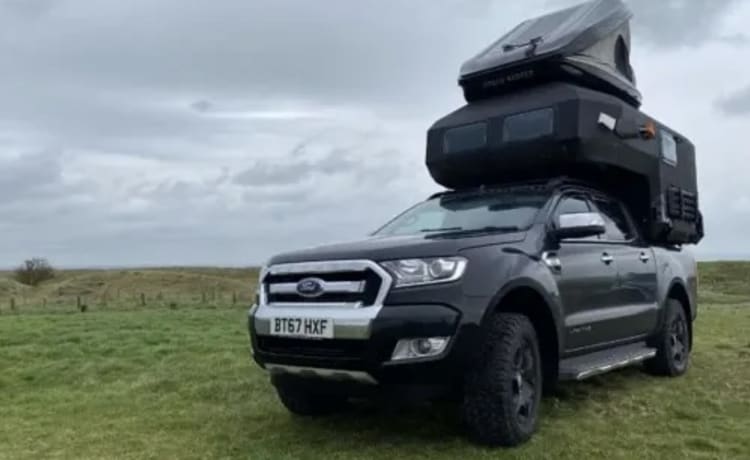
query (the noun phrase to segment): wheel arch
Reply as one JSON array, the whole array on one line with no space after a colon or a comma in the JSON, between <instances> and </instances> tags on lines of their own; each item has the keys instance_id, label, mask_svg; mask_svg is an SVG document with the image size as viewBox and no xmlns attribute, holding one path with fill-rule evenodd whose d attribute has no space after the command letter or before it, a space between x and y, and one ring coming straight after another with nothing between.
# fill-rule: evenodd
<instances>
[{"instance_id":1,"label":"wheel arch","mask_svg":"<svg viewBox=\"0 0 750 460\"><path fill-rule=\"evenodd\" d=\"M688 326L690 337L690 344L692 349L693 333L693 322L694 316L689 294L687 289L683 282L679 279L675 279L671 283L666 295L666 297L663 303L664 307L664 311L666 311L666 305L669 300L674 300L679 302L684 312L687 319Z\"/></svg>"},{"instance_id":2,"label":"wheel arch","mask_svg":"<svg viewBox=\"0 0 750 460\"><path fill-rule=\"evenodd\" d=\"M483 324L487 323L489 317L498 313L518 313L528 317L537 332L542 360L544 378L545 384L553 384L557 381L559 370L559 361L563 347L563 333L561 315L561 310L558 303L547 289L533 279L520 279L506 284L493 299L492 303L483 320Z\"/></svg>"}]
</instances>

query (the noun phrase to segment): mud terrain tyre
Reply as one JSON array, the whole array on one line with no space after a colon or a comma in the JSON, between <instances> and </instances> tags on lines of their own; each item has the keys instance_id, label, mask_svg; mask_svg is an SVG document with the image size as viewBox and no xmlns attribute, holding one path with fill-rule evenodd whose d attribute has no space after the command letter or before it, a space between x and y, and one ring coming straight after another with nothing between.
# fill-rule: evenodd
<instances>
[{"instance_id":1,"label":"mud terrain tyre","mask_svg":"<svg viewBox=\"0 0 750 460\"><path fill-rule=\"evenodd\" d=\"M538 341L535 329L528 318L520 314L500 313L492 318L483 343L481 361L467 375L462 406L462 417L471 439L480 444L492 446L516 446L528 440L535 433L542 391L542 369Z\"/></svg>"}]
</instances>

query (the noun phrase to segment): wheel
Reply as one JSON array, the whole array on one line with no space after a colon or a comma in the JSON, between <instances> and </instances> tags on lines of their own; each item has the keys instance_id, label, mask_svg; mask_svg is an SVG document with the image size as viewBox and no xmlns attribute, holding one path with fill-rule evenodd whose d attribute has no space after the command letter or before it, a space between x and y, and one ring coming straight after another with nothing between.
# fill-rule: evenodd
<instances>
[{"instance_id":1,"label":"wheel","mask_svg":"<svg viewBox=\"0 0 750 460\"><path fill-rule=\"evenodd\" d=\"M279 398L288 411L295 415L311 417L329 415L340 411L344 409L347 403L346 398L334 395L320 394L308 391L302 387L293 385L278 385L276 389Z\"/></svg>"},{"instance_id":2,"label":"wheel","mask_svg":"<svg viewBox=\"0 0 750 460\"><path fill-rule=\"evenodd\" d=\"M528 440L536 430L538 412L542 391L542 368L536 331L527 317L518 314L502 313L492 318L482 349L484 360L467 374L462 406L463 418L471 438L476 442L486 445L516 446Z\"/></svg>"},{"instance_id":3,"label":"wheel","mask_svg":"<svg viewBox=\"0 0 750 460\"><path fill-rule=\"evenodd\" d=\"M656 375L673 376L679 376L685 373L689 366L691 346L691 335L687 317L681 303L673 299L668 299L666 306L666 317L665 324L653 343L657 350L656 356L645 363L648 371Z\"/></svg>"}]
</instances>

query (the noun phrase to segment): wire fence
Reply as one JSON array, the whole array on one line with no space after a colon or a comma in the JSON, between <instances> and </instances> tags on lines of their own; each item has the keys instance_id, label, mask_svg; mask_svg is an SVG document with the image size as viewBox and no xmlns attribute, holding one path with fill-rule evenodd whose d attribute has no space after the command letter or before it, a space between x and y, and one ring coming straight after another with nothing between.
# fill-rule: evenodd
<instances>
[{"instance_id":1,"label":"wire fence","mask_svg":"<svg viewBox=\"0 0 750 460\"><path fill-rule=\"evenodd\" d=\"M82 312L95 311L164 308L170 309L189 308L212 308L249 306L254 300L253 290L233 291L211 289L188 293L183 293L159 291L153 292L134 290L129 291L119 290L113 292L82 294L65 294L45 296L41 295L23 295L9 296L0 301L0 315L30 312L68 312L75 311Z\"/></svg>"}]
</instances>

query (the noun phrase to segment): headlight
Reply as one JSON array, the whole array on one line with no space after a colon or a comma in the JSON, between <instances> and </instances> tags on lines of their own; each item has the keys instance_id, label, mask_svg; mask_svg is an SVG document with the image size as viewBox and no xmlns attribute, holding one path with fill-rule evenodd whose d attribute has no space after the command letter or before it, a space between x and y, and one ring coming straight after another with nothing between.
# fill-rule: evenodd
<instances>
[{"instance_id":1,"label":"headlight","mask_svg":"<svg viewBox=\"0 0 750 460\"><path fill-rule=\"evenodd\" d=\"M468 261L462 257L439 257L441 258L409 259L383 262L380 264L394 276L394 287L404 287L449 282L460 279L463 275Z\"/></svg>"}]
</instances>

